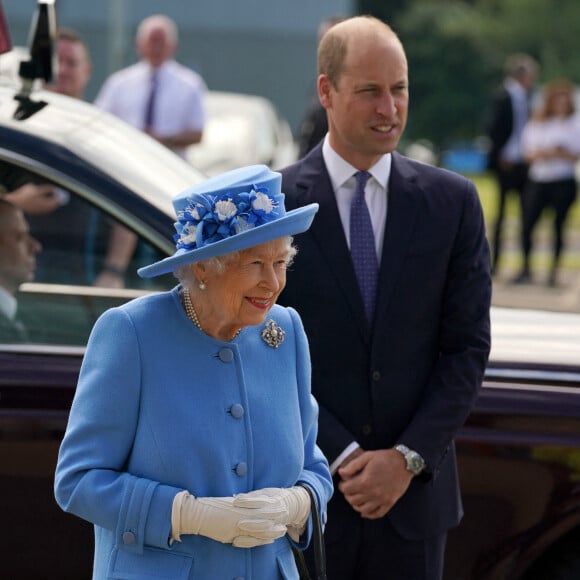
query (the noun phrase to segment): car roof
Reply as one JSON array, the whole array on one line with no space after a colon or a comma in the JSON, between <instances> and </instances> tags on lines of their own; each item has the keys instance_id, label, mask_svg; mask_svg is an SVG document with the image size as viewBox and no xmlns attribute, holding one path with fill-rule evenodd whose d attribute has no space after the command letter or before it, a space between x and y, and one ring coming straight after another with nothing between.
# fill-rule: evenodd
<instances>
[{"instance_id":1,"label":"car roof","mask_svg":"<svg viewBox=\"0 0 580 580\"><path fill-rule=\"evenodd\" d=\"M558 312L492 306L491 311L492 345L490 361L495 362L499 361L530 364L545 364L580 368L580 313Z\"/></svg>"},{"instance_id":2,"label":"car roof","mask_svg":"<svg viewBox=\"0 0 580 580\"><path fill-rule=\"evenodd\" d=\"M47 103L27 118L17 119L22 102L17 99L17 85L4 81L0 89L0 135L4 133L6 141L10 138L10 146L0 147L0 154L17 156L20 142L23 155L36 157L39 163L57 169L61 165L74 160L95 168L106 169L108 176L139 195L149 203L169 216L174 217L171 201L173 197L187 188L205 179L204 175L183 159L153 139L114 116L80 100L43 90L33 92L29 101L38 104Z\"/></svg>"}]
</instances>

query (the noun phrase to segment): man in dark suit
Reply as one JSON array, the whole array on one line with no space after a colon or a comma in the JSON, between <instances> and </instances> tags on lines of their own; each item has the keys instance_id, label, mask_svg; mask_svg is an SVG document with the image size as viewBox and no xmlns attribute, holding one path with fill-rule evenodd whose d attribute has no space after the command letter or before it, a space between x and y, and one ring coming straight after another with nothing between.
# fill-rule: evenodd
<instances>
[{"instance_id":1,"label":"man in dark suit","mask_svg":"<svg viewBox=\"0 0 580 580\"><path fill-rule=\"evenodd\" d=\"M462 514L453 437L466 419L478 393L490 347L489 311L491 290L488 249L480 203L473 183L454 173L413 161L394 152L406 124L408 103L407 63L404 49L392 29L372 17L354 17L334 26L321 40L318 55L318 90L328 116L329 134L307 157L282 171L287 207L292 208L316 201L321 205L310 232L295 237L299 250L280 303L297 307L304 323L311 347L313 392L320 405L318 441L331 466L337 488L329 506L325 535L329 580L441 579L446 532L460 521ZM366 245L363 234L371 236Z\"/></svg>"},{"instance_id":2,"label":"man in dark suit","mask_svg":"<svg viewBox=\"0 0 580 580\"><path fill-rule=\"evenodd\" d=\"M27 340L26 330L22 324L17 318L17 305L16 294L21 284L33 280L36 266L36 256L41 250L41 246L37 240L30 236L27 223L21 210L4 199L0 198L0 342L22 342Z\"/></svg>"},{"instance_id":3,"label":"man in dark suit","mask_svg":"<svg viewBox=\"0 0 580 580\"><path fill-rule=\"evenodd\" d=\"M536 81L538 70L538 63L527 54L517 53L508 58L505 65L506 76L502 85L494 95L487 130L491 143L487 167L495 173L499 189L498 210L493 232L493 246L492 269L496 273L502 247L502 233L506 196L509 191L513 191L518 195L521 211L524 188L527 180L528 166L523 156L520 143L523 129L529 117L529 100Z\"/></svg>"}]
</instances>

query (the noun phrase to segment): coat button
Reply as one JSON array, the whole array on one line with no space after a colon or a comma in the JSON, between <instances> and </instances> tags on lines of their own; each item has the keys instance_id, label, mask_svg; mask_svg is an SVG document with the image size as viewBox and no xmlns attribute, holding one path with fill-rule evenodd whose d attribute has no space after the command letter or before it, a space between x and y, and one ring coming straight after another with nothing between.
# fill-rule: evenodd
<instances>
[{"instance_id":1,"label":"coat button","mask_svg":"<svg viewBox=\"0 0 580 580\"><path fill-rule=\"evenodd\" d=\"M224 348L219 351L218 356L221 361L227 363L231 362L234 358L234 354L232 350L228 348Z\"/></svg>"},{"instance_id":2,"label":"coat button","mask_svg":"<svg viewBox=\"0 0 580 580\"><path fill-rule=\"evenodd\" d=\"M129 531L127 531L123 533L122 537L123 543L127 545L131 545L136 543L136 537L134 533Z\"/></svg>"},{"instance_id":3,"label":"coat button","mask_svg":"<svg viewBox=\"0 0 580 580\"><path fill-rule=\"evenodd\" d=\"M247 464L243 462L239 462L235 467L234 470L237 475L241 477L245 476L247 473Z\"/></svg>"},{"instance_id":4,"label":"coat button","mask_svg":"<svg viewBox=\"0 0 580 580\"><path fill-rule=\"evenodd\" d=\"M362 426L362 433L365 435L370 435L372 431L372 429L371 425L367 424L366 424Z\"/></svg>"},{"instance_id":5,"label":"coat button","mask_svg":"<svg viewBox=\"0 0 580 580\"><path fill-rule=\"evenodd\" d=\"M244 409L242 405L240 404L235 404L231 406L230 410L230 414L236 419L241 419L244 414Z\"/></svg>"},{"instance_id":6,"label":"coat button","mask_svg":"<svg viewBox=\"0 0 580 580\"><path fill-rule=\"evenodd\" d=\"M372 380L376 382L378 382L381 378L381 374L380 372L375 370L372 374Z\"/></svg>"},{"instance_id":7,"label":"coat button","mask_svg":"<svg viewBox=\"0 0 580 580\"><path fill-rule=\"evenodd\" d=\"M244 577L239 576L239 577L234 578L234 580L245 580Z\"/></svg>"}]
</instances>

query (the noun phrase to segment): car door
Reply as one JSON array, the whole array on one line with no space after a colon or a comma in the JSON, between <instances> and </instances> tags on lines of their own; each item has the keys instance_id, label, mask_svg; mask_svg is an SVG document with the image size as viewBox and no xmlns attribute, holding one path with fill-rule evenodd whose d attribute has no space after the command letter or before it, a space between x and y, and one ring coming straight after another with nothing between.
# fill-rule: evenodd
<instances>
[{"instance_id":1,"label":"car door","mask_svg":"<svg viewBox=\"0 0 580 580\"><path fill-rule=\"evenodd\" d=\"M2 576L8 578L68 578L77 580L91 577L93 545L92 525L60 511L53 498L53 482L58 450L66 425L84 351L92 326L101 313L144 293L168 289L177 282L172 276L146 281L135 275L137 268L164 255L164 251L143 233L138 213L131 213L131 202L124 207L118 205L114 186L105 192L95 191L91 182L65 181L56 173L52 176L38 173L33 162L19 157L18 164L3 159L3 175L12 175L9 190L24 182L51 185L62 201L58 209L43 215L26 214L31 233L42 245L37 261L36 275L33 281L22 284L16 295L18 320L26 332L18 340L0 336L0 509L4 531L0 552ZM134 228L137 239L136 247L119 289L94 286L94 282L105 261L112 228L119 226ZM142 205L135 204L136 212L142 212ZM168 229L172 221L167 217Z\"/></svg>"}]
</instances>

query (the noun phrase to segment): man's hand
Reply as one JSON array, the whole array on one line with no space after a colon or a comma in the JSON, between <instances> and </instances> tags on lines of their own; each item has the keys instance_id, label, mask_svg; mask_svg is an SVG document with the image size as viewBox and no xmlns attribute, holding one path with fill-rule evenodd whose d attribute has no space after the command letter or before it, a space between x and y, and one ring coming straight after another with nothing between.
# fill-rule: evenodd
<instances>
[{"instance_id":1,"label":"man's hand","mask_svg":"<svg viewBox=\"0 0 580 580\"><path fill-rule=\"evenodd\" d=\"M384 516L407 490L413 476L406 468L405 460L401 454L393 449L360 452L356 457L349 456L337 471L342 480L338 486L348 502L362 517L370 519L377 519Z\"/></svg>"},{"instance_id":2,"label":"man's hand","mask_svg":"<svg viewBox=\"0 0 580 580\"><path fill-rule=\"evenodd\" d=\"M26 213L39 215L49 213L53 211L62 205L62 200L56 195L54 186L50 184L40 184L28 183L11 192L5 193L5 199L9 201L21 209Z\"/></svg>"}]
</instances>

